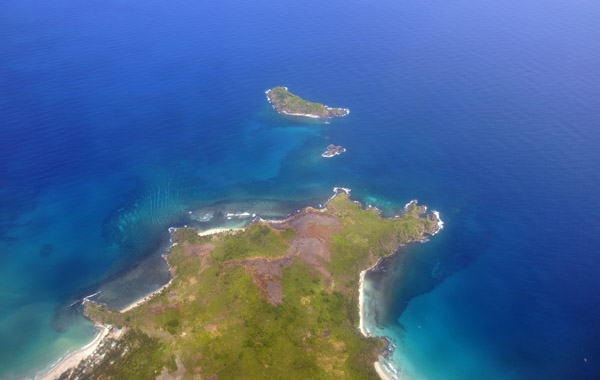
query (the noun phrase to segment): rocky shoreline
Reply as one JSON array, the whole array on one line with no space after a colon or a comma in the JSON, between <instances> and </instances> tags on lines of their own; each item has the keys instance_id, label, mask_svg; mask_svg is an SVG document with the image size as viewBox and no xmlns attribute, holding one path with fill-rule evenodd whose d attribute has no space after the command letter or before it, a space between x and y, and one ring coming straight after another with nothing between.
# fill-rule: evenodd
<instances>
[{"instance_id":1,"label":"rocky shoreline","mask_svg":"<svg viewBox=\"0 0 600 380\"><path fill-rule=\"evenodd\" d=\"M346 150L343 146L337 146L333 144L327 145L327 149L321 156L325 158L330 158L343 153L347 151Z\"/></svg>"},{"instance_id":2,"label":"rocky shoreline","mask_svg":"<svg viewBox=\"0 0 600 380\"><path fill-rule=\"evenodd\" d=\"M96 324L102 328L102 333L91 343L80 350L66 357L41 379L45 380L68 379L84 376L102 361L106 355L111 355L111 350L118 348L122 345L123 339L120 339L124 332L124 329L118 329L108 324ZM395 346L391 344L390 339L384 336L373 336L385 341L385 347L380 353L379 361L373 363L380 377L384 380L396 377L390 372L386 370L389 366L391 371L396 370L383 360L392 353ZM381 257L375 264L360 272L359 291L359 316L360 330L363 336L368 337L372 336L365 326L364 311L364 277L368 271L376 270L382 261ZM174 277L161 288L138 301L133 303L128 307L120 311L121 314L148 301L171 285ZM406 205L404 212L420 216L427 210L424 206L418 206L415 200ZM292 224L300 218L311 212L310 207L274 224ZM431 236L438 232L442 224L436 212L433 218L428 218L437 224L432 228L424 231ZM350 194L351 190L344 188L334 188L334 195L325 203L324 208L318 211L324 212L331 201L340 193ZM90 300L91 296L84 298L84 303L89 303L100 305L94 301ZM364 210L371 208L364 207L359 201L352 201L360 206ZM177 229L171 228L169 233L173 234ZM224 233L223 231L213 230L214 233ZM313 212L319 212L313 208ZM128 347L124 346L125 352ZM172 268L170 268L173 277ZM177 245L176 241L173 246Z\"/></svg>"},{"instance_id":3,"label":"rocky shoreline","mask_svg":"<svg viewBox=\"0 0 600 380\"><path fill-rule=\"evenodd\" d=\"M375 264L360 272L359 291L359 329L364 337L373 337L385 341L385 347L380 353L380 360L374 363L375 370L382 380L394 380L399 378L397 376L398 372L391 364L382 361L392 355L396 347L388 336L373 335L365 325L364 308L364 289L365 275L369 272L376 272L381 270L381 266L385 259L392 257L398 253L400 248L408 244L417 242L417 241L410 241L397 248L395 252L387 256L380 258ZM427 206L417 206L418 200L412 200L404 206L404 213L415 213L419 216L427 211ZM431 211L435 218L436 225L434 229L427 232L432 236L436 235L443 227L444 223L439 216L439 211ZM418 242L424 243L429 239L423 239ZM348 194L350 189L346 189Z\"/></svg>"},{"instance_id":4,"label":"rocky shoreline","mask_svg":"<svg viewBox=\"0 0 600 380\"><path fill-rule=\"evenodd\" d=\"M346 108L336 108L318 103L307 101L289 92L287 87L279 86L265 91L267 99L272 105L277 112L290 116L297 116L321 119L328 119L345 116L349 114L350 110Z\"/></svg>"}]
</instances>

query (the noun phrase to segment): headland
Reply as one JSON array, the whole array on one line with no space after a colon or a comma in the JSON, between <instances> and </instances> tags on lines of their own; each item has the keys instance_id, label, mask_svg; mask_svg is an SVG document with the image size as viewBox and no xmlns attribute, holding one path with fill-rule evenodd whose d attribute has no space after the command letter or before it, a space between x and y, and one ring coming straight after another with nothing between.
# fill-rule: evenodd
<instances>
[{"instance_id":1,"label":"headland","mask_svg":"<svg viewBox=\"0 0 600 380\"><path fill-rule=\"evenodd\" d=\"M403 244L424 240L438 231L440 222L435 213L426 213L425 207L411 201L401 216L383 219L376 208L366 208L349 197L350 189L337 188L323 209L306 208L283 221L265 221L257 218L245 229L204 235L191 228L171 229L173 244L166 256L173 278L167 285L132 307L119 311L91 301L86 303L85 314L97 324L123 335L104 338L93 354L53 379L95 378L100 374L120 378L135 374L139 377L197 376L222 379L288 377L337 379L343 376L378 379L378 368L374 363L389 351L388 340L370 336L363 326L362 287L364 273Z\"/></svg>"}]
</instances>

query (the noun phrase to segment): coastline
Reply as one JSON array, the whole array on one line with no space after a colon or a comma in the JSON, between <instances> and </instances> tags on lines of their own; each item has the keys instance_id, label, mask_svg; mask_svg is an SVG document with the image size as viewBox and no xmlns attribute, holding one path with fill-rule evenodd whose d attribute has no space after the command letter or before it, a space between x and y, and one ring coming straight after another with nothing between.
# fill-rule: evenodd
<instances>
[{"instance_id":1,"label":"coastline","mask_svg":"<svg viewBox=\"0 0 600 380\"><path fill-rule=\"evenodd\" d=\"M240 231L244 229L244 227L240 227L242 228L214 228L204 231L198 233L198 236L206 236L224 232L235 232Z\"/></svg>"},{"instance_id":2,"label":"coastline","mask_svg":"<svg viewBox=\"0 0 600 380\"><path fill-rule=\"evenodd\" d=\"M112 328L110 325L96 324L101 330L92 341L81 348L73 352L66 355L47 371L40 376L36 375L35 380L56 380L63 373L76 367L84 360L88 359L96 350L101 343L109 334ZM171 278L168 282L152 292L136 300L118 311L124 313L146 302L151 299L157 294L172 284L173 278L171 273ZM93 302L89 299L101 292L97 292L89 296L83 298L82 303ZM115 335L120 337L120 333ZM169 270L172 274L170 266Z\"/></svg>"},{"instance_id":3,"label":"coastline","mask_svg":"<svg viewBox=\"0 0 600 380\"><path fill-rule=\"evenodd\" d=\"M40 376L36 376L33 380L56 380L66 371L76 368L82 361L88 359L96 350L101 343L107 336L112 328L110 325L96 324L101 329L93 340L79 349L66 355L62 358L46 372ZM152 292L134 301L130 304L119 310L120 313L124 313L133 309L149 301L157 294L171 285L173 281L173 277L170 265L169 270L171 273L171 278L168 282ZM240 228L214 228L198 233L199 236L206 236L226 232L237 232L245 229L245 227ZM82 303L93 302L89 299L101 292L97 292L89 296L84 297Z\"/></svg>"},{"instance_id":4,"label":"coastline","mask_svg":"<svg viewBox=\"0 0 600 380\"><path fill-rule=\"evenodd\" d=\"M364 309L364 278L367 272L374 268L379 264L380 260L378 260L376 264L360 272L359 289L359 328L364 337L371 337L371 334L365 326Z\"/></svg>"},{"instance_id":5,"label":"coastline","mask_svg":"<svg viewBox=\"0 0 600 380\"><path fill-rule=\"evenodd\" d=\"M63 358L47 372L40 377L36 376L36 380L54 380L60 377L62 373L75 367L83 360L93 354L100 344L108 334L110 329L108 326L102 325L96 325L102 328L93 341L87 344L76 351L67 355Z\"/></svg>"},{"instance_id":6,"label":"coastline","mask_svg":"<svg viewBox=\"0 0 600 380\"><path fill-rule=\"evenodd\" d=\"M137 307L152 299L155 295L159 293L171 285L173 281L173 276L169 265L169 270L171 273L171 279L167 283L163 285L159 288L152 292L142 297L123 308L119 310L120 313L124 313ZM206 236L226 232L235 232L240 231L244 229L244 227L240 228L215 228L204 231L198 233L198 236Z\"/></svg>"},{"instance_id":7,"label":"coastline","mask_svg":"<svg viewBox=\"0 0 600 380\"><path fill-rule=\"evenodd\" d=\"M360 272L359 289L359 328L364 337L373 337L370 332L365 326L364 307L364 278L367 272L377 267L381 261L381 257L377 262L377 263L366 269ZM398 377L393 377L385 370L383 365L380 363L381 357L380 355L380 360L375 361L373 364L376 371L381 380L396 380ZM387 347L383 350L389 352L389 348L390 342L389 338L380 336L376 336L376 338L383 339L387 341Z\"/></svg>"},{"instance_id":8,"label":"coastline","mask_svg":"<svg viewBox=\"0 0 600 380\"><path fill-rule=\"evenodd\" d=\"M395 380L383 369L383 365L378 361L374 362L374 367L378 375L380 376L381 380Z\"/></svg>"},{"instance_id":9,"label":"coastline","mask_svg":"<svg viewBox=\"0 0 600 380\"><path fill-rule=\"evenodd\" d=\"M289 116L297 116L313 118L318 119L323 118L317 115L311 114L292 113L287 112L282 110L278 110L274 107L278 112Z\"/></svg>"},{"instance_id":10,"label":"coastline","mask_svg":"<svg viewBox=\"0 0 600 380\"><path fill-rule=\"evenodd\" d=\"M330 155L327 155L327 152L322 154L321 153L321 157L326 158L331 158L338 155L341 155L341 153L336 152Z\"/></svg>"},{"instance_id":11,"label":"coastline","mask_svg":"<svg viewBox=\"0 0 600 380\"><path fill-rule=\"evenodd\" d=\"M279 109L269 96L269 93L274 89L269 89L265 91L267 100L278 113L283 114L289 116L294 116L307 117L315 119L330 119L336 117L342 117L346 116L350 113L350 109L346 108L337 108L346 112L342 115L336 116L322 116L313 114L297 113L288 112L282 109ZM326 105L323 105L328 112L332 110L337 109ZM280 87L288 91L288 87L282 86Z\"/></svg>"},{"instance_id":12,"label":"coastline","mask_svg":"<svg viewBox=\"0 0 600 380\"><path fill-rule=\"evenodd\" d=\"M135 301L123 308L119 310L120 313L124 313L148 301L154 297L157 294L169 286L170 286L173 280L172 276L171 279L165 284L159 288L143 297Z\"/></svg>"},{"instance_id":13,"label":"coastline","mask_svg":"<svg viewBox=\"0 0 600 380\"><path fill-rule=\"evenodd\" d=\"M119 334L111 333L112 325L96 324L101 330L91 343L87 344L78 350L67 355L59 361L45 373L39 377L35 376L35 380L56 380L61 374L78 366L82 361L87 359L94 354L99 346L109 334L114 335L118 338ZM364 283L366 274L378 266L381 262L383 258L379 258L376 263L360 272L359 289L359 328L364 337L373 337L369 330L365 325ZM133 309L152 299L156 295L171 285L174 279L171 268L169 265L169 270L171 273L171 279L159 288L119 310L120 313L124 313ZM382 380L396 380L399 378L386 371L385 367L385 363L381 363L381 355L379 360L374 362L373 364L377 373ZM198 233L199 237L227 232L237 232L245 229L246 227L239 228L214 228ZM339 193L344 193L350 195L351 189L340 187L334 187L333 191L334 193L325 203L320 211L325 211L329 202ZM437 219L437 228L431 235L437 234L443 227L443 222L439 217L439 212L434 212ZM282 220L278 220L266 221L259 217L257 219L263 222L278 223L282 223L298 214L294 214ZM374 336L377 338L386 340L388 344L384 351L391 352L389 347L390 343L389 337L381 336ZM82 303L91 302L95 302L88 299L99 293L98 292L84 298ZM365 208L361 202L354 200L353 202ZM393 371L397 373L394 369L390 367Z\"/></svg>"},{"instance_id":14,"label":"coastline","mask_svg":"<svg viewBox=\"0 0 600 380\"><path fill-rule=\"evenodd\" d=\"M84 360L88 359L96 350L102 342L109 334L112 328L110 325L97 324L95 325L101 329L93 340L79 349L73 352L68 354L62 358L46 372L38 377L36 374L35 380L55 380L59 378L61 374L76 367ZM133 302L119 311L120 313L124 313L146 302L161 291L169 286L173 282L173 277L168 282L156 290L141 298ZM93 302L85 297L83 302Z\"/></svg>"},{"instance_id":15,"label":"coastline","mask_svg":"<svg viewBox=\"0 0 600 380\"><path fill-rule=\"evenodd\" d=\"M366 269L360 272L359 291L359 328L364 337L373 337L373 336L365 325L364 308L364 278L367 272L377 267L381 262L383 258L380 258L377 263ZM396 375L392 375L385 370L385 365L381 363L383 357L380 352L379 360L375 361L373 364L376 371L381 380L397 380L398 378ZM394 350L390 348L391 340L385 336L375 336L375 338L386 340L387 344L382 352L390 353ZM391 367L393 371L397 374L396 370ZM392 256L390 255L386 257Z\"/></svg>"},{"instance_id":16,"label":"coastline","mask_svg":"<svg viewBox=\"0 0 600 380\"><path fill-rule=\"evenodd\" d=\"M364 337L373 337L373 336L365 325L365 319L364 314L365 310L364 301L364 286L366 273L377 267L385 257L378 260L375 264L360 272L359 289L359 329ZM374 367L381 380L396 380L400 378L397 376L398 372L389 364L387 364L389 368L395 372L394 376L385 369L385 364L380 363L381 357L380 355L380 360L374 362ZM440 217L438 211L431 211L437 217L437 229L431 233L431 236L436 235L439 231L443 229L444 223ZM390 353L394 350L389 348L391 341L388 336L374 336L377 338L383 339L387 341L387 346L382 352ZM418 201L413 200L406 204L404 210L407 210L408 206ZM347 189L342 188L339 189L349 194L352 189ZM397 251L387 256L388 257L395 255ZM333 190L337 193L338 187Z\"/></svg>"},{"instance_id":17,"label":"coastline","mask_svg":"<svg viewBox=\"0 0 600 380\"><path fill-rule=\"evenodd\" d=\"M273 104L273 108L279 113L289 116L294 116L307 117L317 119L327 119L332 117L325 117L313 114L292 113L282 110L277 109ZM347 108L342 108L342 109L347 112L343 115L337 117L342 117L347 116L350 112L351 111ZM332 107L328 107L326 108L330 108Z\"/></svg>"}]
</instances>

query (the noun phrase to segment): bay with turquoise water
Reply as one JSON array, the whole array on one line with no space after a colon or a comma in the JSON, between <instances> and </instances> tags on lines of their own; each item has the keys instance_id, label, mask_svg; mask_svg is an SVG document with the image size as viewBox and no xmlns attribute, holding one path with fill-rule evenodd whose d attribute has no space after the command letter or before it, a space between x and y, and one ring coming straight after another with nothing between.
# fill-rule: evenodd
<instances>
[{"instance_id":1,"label":"bay with turquoise water","mask_svg":"<svg viewBox=\"0 0 600 380\"><path fill-rule=\"evenodd\" d=\"M169 281L162 256L169 244L168 226L192 225L200 229L243 225L251 214L280 219L304 206L324 203L335 185L351 188L353 198L378 207L387 215L395 215L413 198L439 212L446 225L429 243L408 245L366 277L366 323L373 334L388 336L397 347L389 360L391 376L406 379L600 379L600 218L600 46L600 3L589 1L370 1L214 2L7 0L0 7L0 379L34 378L66 354L91 341L97 330L81 315L81 301L86 295L120 308ZM264 91L281 84L304 98L351 109L349 116L326 123L278 115L266 101ZM346 146L348 152L327 160L319 157L329 143Z\"/></svg>"}]
</instances>

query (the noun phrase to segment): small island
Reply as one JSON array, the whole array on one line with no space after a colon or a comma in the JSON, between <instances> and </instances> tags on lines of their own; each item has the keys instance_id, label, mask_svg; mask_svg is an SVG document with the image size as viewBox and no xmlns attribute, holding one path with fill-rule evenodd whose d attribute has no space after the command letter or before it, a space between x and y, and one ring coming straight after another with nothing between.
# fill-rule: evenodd
<instances>
[{"instance_id":1,"label":"small island","mask_svg":"<svg viewBox=\"0 0 600 380\"><path fill-rule=\"evenodd\" d=\"M345 148L341 146L337 146L333 144L331 144L327 146L327 150L321 156L325 158L330 158L343 153L347 151L346 150Z\"/></svg>"},{"instance_id":2,"label":"small island","mask_svg":"<svg viewBox=\"0 0 600 380\"><path fill-rule=\"evenodd\" d=\"M307 208L283 221L265 221L257 218L245 229L203 235L190 228L171 229L173 245L166 256L172 275L170 282L140 302L119 311L87 299L85 313L103 331L84 359L56 369L53 379L72 380L85 378L192 379L338 379L343 378L370 379L385 378L379 360L394 351L388 340L371 336L363 322L363 285L365 273L406 243L425 240L443 227L438 215L413 201L406 206L402 215L392 218L382 218L376 208L364 208L349 197L350 189L334 188L335 194L322 209Z\"/></svg>"},{"instance_id":3,"label":"small island","mask_svg":"<svg viewBox=\"0 0 600 380\"><path fill-rule=\"evenodd\" d=\"M328 119L336 117L342 117L349 114L349 109L343 108L335 108L324 105L320 103L311 102L303 99L289 92L287 87L278 86L265 92L268 100L279 113L292 116L300 116L323 119Z\"/></svg>"}]
</instances>

